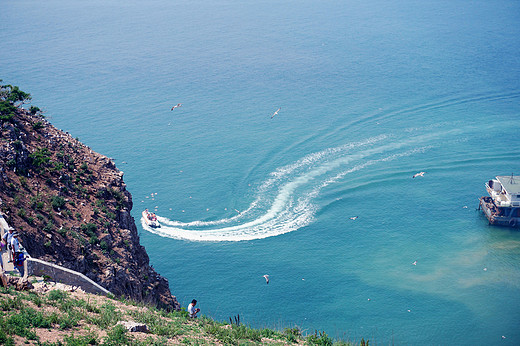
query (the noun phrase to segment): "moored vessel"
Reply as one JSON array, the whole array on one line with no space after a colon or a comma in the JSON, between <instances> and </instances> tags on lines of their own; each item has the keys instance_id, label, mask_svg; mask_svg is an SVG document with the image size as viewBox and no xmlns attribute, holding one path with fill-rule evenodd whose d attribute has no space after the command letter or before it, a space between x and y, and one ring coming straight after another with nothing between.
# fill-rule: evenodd
<instances>
[{"instance_id":1,"label":"moored vessel","mask_svg":"<svg viewBox=\"0 0 520 346\"><path fill-rule=\"evenodd\" d=\"M520 227L520 177L516 177L512 174L511 176L498 176L494 179L488 181L485 186L489 196L484 196L479 199L479 207L484 213L491 225L499 225L513 227Z\"/></svg>"}]
</instances>

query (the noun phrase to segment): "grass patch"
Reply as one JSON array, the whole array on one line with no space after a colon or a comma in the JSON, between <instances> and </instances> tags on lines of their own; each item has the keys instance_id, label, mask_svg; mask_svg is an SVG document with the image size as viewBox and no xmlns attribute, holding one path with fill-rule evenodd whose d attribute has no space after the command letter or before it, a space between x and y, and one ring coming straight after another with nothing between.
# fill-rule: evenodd
<instances>
[{"instance_id":1,"label":"grass patch","mask_svg":"<svg viewBox=\"0 0 520 346\"><path fill-rule=\"evenodd\" d=\"M75 293L69 293L59 290L53 290L44 295L31 292L17 292L11 289L0 288L0 345L14 345L14 336L24 338L26 344L36 344L49 346L68 345L130 345L134 346L163 345L175 342L190 345L215 344L219 343L227 345L260 345L269 344L282 345L291 344L322 345L354 345L346 342L335 342L323 332L316 332L306 337L303 336L299 328L287 328L282 332L267 328L257 329L238 323L232 324L215 321L204 316L197 319L190 319L186 311L167 311L125 299L115 300L109 297L96 297L92 302L90 296L85 299L79 299ZM133 321L147 325L150 331L150 335L137 337L135 333L129 333L124 326L116 324L120 321ZM59 330L65 335L54 343L40 342L38 334L42 329ZM107 331L106 337L100 337L98 329ZM362 345L367 346L369 341L362 340Z\"/></svg>"},{"instance_id":2,"label":"grass patch","mask_svg":"<svg viewBox=\"0 0 520 346\"><path fill-rule=\"evenodd\" d=\"M111 302L107 302L107 303L100 307L99 315L91 319L92 323L100 327L105 329L114 325L121 319L122 315Z\"/></svg>"}]
</instances>

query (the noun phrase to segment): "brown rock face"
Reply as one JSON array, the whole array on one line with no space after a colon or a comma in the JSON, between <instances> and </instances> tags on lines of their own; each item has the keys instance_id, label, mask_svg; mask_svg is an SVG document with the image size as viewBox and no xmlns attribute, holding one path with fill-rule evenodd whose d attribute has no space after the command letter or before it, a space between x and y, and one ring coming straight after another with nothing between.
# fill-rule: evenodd
<instances>
[{"instance_id":1,"label":"brown rock face","mask_svg":"<svg viewBox=\"0 0 520 346\"><path fill-rule=\"evenodd\" d=\"M21 242L32 256L81 272L116 295L151 303L170 309L179 309L180 305L170 291L168 281L149 266L149 258L144 248L140 244L135 221L130 214L132 207L132 198L123 180L123 172L119 171L110 159L93 151L68 134L54 127L38 114L33 114L19 108L14 119L0 123L0 190L1 208L8 220L21 234Z\"/></svg>"}]
</instances>

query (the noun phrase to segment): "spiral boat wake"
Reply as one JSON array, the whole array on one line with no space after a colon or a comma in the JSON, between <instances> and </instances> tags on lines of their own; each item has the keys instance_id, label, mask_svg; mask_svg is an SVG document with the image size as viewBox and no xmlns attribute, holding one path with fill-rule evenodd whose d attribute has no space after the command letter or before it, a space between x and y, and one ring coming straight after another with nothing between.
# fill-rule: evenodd
<instances>
[{"instance_id":1,"label":"spiral boat wake","mask_svg":"<svg viewBox=\"0 0 520 346\"><path fill-rule=\"evenodd\" d=\"M314 219L319 207L315 202L323 189L350 175L358 175L372 166L382 165L400 158L421 153L432 147L431 142L447 132L398 138L387 135L382 135L309 154L291 164L278 168L270 174L257 190L255 200L244 210L232 217L211 221L201 221L183 222L158 216L161 228L152 228L147 226L143 219L141 221L143 228L160 236L191 241L240 241L260 239L279 235L297 230L310 224Z\"/></svg>"}]
</instances>

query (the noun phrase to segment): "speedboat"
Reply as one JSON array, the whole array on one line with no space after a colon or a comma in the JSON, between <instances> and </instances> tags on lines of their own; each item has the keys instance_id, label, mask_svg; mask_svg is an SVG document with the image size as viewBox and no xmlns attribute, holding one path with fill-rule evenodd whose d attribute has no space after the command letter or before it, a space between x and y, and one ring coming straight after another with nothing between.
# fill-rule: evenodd
<instances>
[{"instance_id":1,"label":"speedboat","mask_svg":"<svg viewBox=\"0 0 520 346\"><path fill-rule=\"evenodd\" d=\"M146 224L151 227L156 228L161 227L161 226L157 220L157 218L155 214L148 211L148 209L147 209L142 212L142 214L143 218Z\"/></svg>"}]
</instances>

